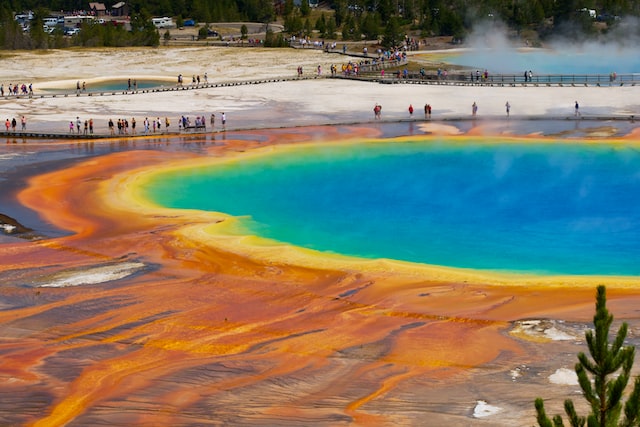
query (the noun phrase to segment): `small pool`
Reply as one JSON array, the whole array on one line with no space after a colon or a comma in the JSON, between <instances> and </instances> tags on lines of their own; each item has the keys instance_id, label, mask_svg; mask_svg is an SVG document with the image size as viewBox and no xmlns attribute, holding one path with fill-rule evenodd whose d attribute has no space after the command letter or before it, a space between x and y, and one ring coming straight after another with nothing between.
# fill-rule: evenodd
<instances>
[{"instance_id":1,"label":"small pool","mask_svg":"<svg viewBox=\"0 0 640 427\"><path fill-rule=\"evenodd\" d=\"M86 82L86 92L109 92L116 91L133 90L134 86L134 80L131 81L131 89L129 89L129 82L125 79L118 79L116 80L109 80L97 82ZM154 80L138 79L136 82L138 91L139 90L161 87L172 87L176 84L166 80ZM42 90L47 92L58 93L68 92L72 91L75 92L76 88L47 88ZM81 87L83 82L80 81Z\"/></svg>"}]
</instances>

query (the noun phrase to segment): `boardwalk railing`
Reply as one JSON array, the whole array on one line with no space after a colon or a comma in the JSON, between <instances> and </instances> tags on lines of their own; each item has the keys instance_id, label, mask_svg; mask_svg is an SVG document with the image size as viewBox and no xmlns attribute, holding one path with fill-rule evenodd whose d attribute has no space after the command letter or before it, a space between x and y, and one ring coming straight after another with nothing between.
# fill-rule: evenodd
<instances>
[{"instance_id":1,"label":"boardwalk railing","mask_svg":"<svg viewBox=\"0 0 640 427\"><path fill-rule=\"evenodd\" d=\"M640 74L622 74L618 75L588 74L556 74L534 75L525 79L524 74L518 75L499 74L497 75L490 75L485 79L484 83L518 83L541 84L570 84L603 85L619 85L640 83ZM466 78L471 80L471 74ZM476 78L474 82L478 82Z\"/></svg>"},{"instance_id":2,"label":"boardwalk railing","mask_svg":"<svg viewBox=\"0 0 640 427\"><path fill-rule=\"evenodd\" d=\"M394 72L393 74L389 73L384 76L363 75L359 76L364 79L375 80L385 83L413 83L446 84L484 85L497 86L515 85L548 86L577 86L631 86L640 85L640 73L611 75L599 74L555 74L533 75L525 79L524 74L491 74L486 77L472 73L464 74L458 72L450 73L446 76L429 73L423 73L409 72L406 76L400 72Z\"/></svg>"},{"instance_id":3,"label":"boardwalk railing","mask_svg":"<svg viewBox=\"0 0 640 427\"><path fill-rule=\"evenodd\" d=\"M399 59L371 60L371 62L366 61L366 60L358 64L360 74L361 73L369 73L381 71L381 70L390 68L397 67L407 64L407 58L403 59Z\"/></svg>"}]
</instances>

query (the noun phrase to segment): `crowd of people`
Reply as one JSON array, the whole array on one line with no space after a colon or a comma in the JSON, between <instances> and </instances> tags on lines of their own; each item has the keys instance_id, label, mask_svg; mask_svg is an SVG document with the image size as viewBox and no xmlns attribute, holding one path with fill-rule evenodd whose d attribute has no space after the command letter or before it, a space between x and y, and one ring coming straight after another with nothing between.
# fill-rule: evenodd
<instances>
[{"instance_id":1,"label":"crowd of people","mask_svg":"<svg viewBox=\"0 0 640 427\"><path fill-rule=\"evenodd\" d=\"M205 71L202 80L200 75L192 75L191 82L192 86L199 87L200 83L207 84L208 84L208 75ZM177 78L177 86L179 87L183 87L184 85L184 76L180 73Z\"/></svg>"},{"instance_id":2,"label":"crowd of people","mask_svg":"<svg viewBox=\"0 0 640 427\"><path fill-rule=\"evenodd\" d=\"M84 135L89 135L94 133L94 122L92 118L84 120L84 127L83 122L77 115L75 122L72 119L69 123L69 133L71 134L75 133L79 134L81 133Z\"/></svg>"},{"instance_id":3,"label":"crowd of people","mask_svg":"<svg viewBox=\"0 0 640 427\"><path fill-rule=\"evenodd\" d=\"M17 125L18 123L17 119L13 116L12 120L6 119L5 124L6 131L7 133L12 132L16 132ZM21 126L21 130L25 132L27 123L25 116L22 116L20 119Z\"/></svg>"},{"instance_id":4,"label":"crowd of people","mask_svg":"<svg viewBox=\"0 0 640 427\"><path fill-rule=\"evenodd\" d=\"M107 123L108 131L109 135L117 136L132 135L138 135L137 124L136 118L132 116L131 120L124 118L115 120L109 119ZM215 128L216 118L215 113L212 113L208 120L204 115L200 116L196 116L193 120L188 116L183 115L177 120L179 132L193 129L196 130L207 130L207 120L213 130ZM163 120L159 117L150 119L146 116L142 123L142 134L146 135L158 133L170 133L171 121L167 116ZM78 115L75 120L68 121L68 134L94 135L94 119L90 118L82 120ZM5 122L5 128L7 133L16 132L18 123L20 123L22 131L26 131L27 121L26 117L22 116L19 120L15 118L11 119L7 118ZM222 112L220 116L221 129L226 131L226 113Z\"/></svg>"},{"instance_id":5,"label":"crowd of people","mask_svg":"<svg viewBox=\"0 0 640 427\"><path fill-rule=\"evenodd\" d=\"M108 123L109 133L111 135L118 135L138 135L137 124L136 118L134 116L130 121L125 118L119 119L114 122L113 119L109 119ZM165 116L164 120L159 117L150 119L146 116L142 123L142 134L147 135L151 133L161 133L164 126L164 133L168 133L170 130L170 125L171 123L169 118Z\"/></svg>"},{"instance_id":6,"label":"crowd of people","mask_svg":"<svg viewBox=\"0 0 640 427\"><path fill-rule=\"evenodd\" d=\"M171 128L171 120L167 117L161 119L160 117L152 118L145 117L142 123L142 130L140 134L138 130L136 118L132 116L131 120L124 118L116 119L118 120L109 119L107 124L109 135L117 136L132 135L146 135L160 133L169 133ZM82 120L77 116L75 120L69 121L68 128L70 134L94 135L94 122L93 118ZM179 132L191 129L202 130L206 130L207 126L207 119L204 115L200 116L196 116L193 120L188 116L183 115L177 120ZM7 132L16 127L16 120L14 117L13 122L8 119L6 120ZM226 129L226 114L222 111L221 118L222 129ZM209 121L211 128L215 128L215 115L213 112L210 116ZM26 120L23 115L23 131L26 127Z\"/></svg>"},{"instance_id":7,"label":"crowd of people","mask_svg":"<svg viewBox=\"0 0 640 427\"><path fill-rule=\"evenodd\" d=\"M5 96L13 96L24 95L33 96L33 88L32 83L27 84L23 83L19 84L8 83L6 90L4 84L0 84L0 96L4 97Z\"/></svg>"}]
</instances>

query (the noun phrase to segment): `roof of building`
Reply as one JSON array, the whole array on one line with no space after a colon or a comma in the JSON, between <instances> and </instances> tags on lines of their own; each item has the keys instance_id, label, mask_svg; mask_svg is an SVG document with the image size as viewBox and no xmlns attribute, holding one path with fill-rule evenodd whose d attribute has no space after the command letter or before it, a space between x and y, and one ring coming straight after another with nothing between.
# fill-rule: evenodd
<instances>
[{"instance_id":1,"label":"roof of building","mask_svg":"<svg viewBox=\"0 0 640 427\"><path fill-rule=\"evenodd\" d=\"M91 9L99 11L106 11L106 7L104 3L94 2L90 2L89 5L90 9Z\"/></svg>"}]
</instances>

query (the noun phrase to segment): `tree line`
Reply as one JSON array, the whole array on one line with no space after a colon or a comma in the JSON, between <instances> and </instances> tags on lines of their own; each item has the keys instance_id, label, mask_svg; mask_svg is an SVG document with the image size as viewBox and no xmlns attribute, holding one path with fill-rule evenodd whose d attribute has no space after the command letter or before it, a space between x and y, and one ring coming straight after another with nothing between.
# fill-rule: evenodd
<instances>
[{"instance_id":1,"label":"tree line","mask_svg":"<svg viewBox=\"0 0 640 427\"><path fill-rule=\"evenodd\" d=\"M330 7L330 13L313 13L308 0L186 0L131 0L127 2L134 25L129 33L118 27L101 26L84 31L71 41L60 34L42 34L34 23L30 34L23 34L12 18L14 14L29 10L42 17L49 13L64 11L69 12L88 9L89 2L81 0L7 0L0 7L0 46L6 49L64 47L71 44L93 46L157 45L160 40L150 22L151 16L170 16L180 20L187 18L206 23L237 21L268 22L282 21L287 34L300 36L315 35L325 38L349 40L376 39L382 38L385 44L398 43L408 30L425 37L434 36L451 36L456 40L463 40L479 20L499 21L516 34L524 30L534 31L542 37L560 34L570 37L582 37L610 31L625 18L640 16L640 2L629 0L479 0L471 3L466 0L324 0L321 5ZM108 10L114 4L104 3Z\"/></svg>"}]
</instances>

